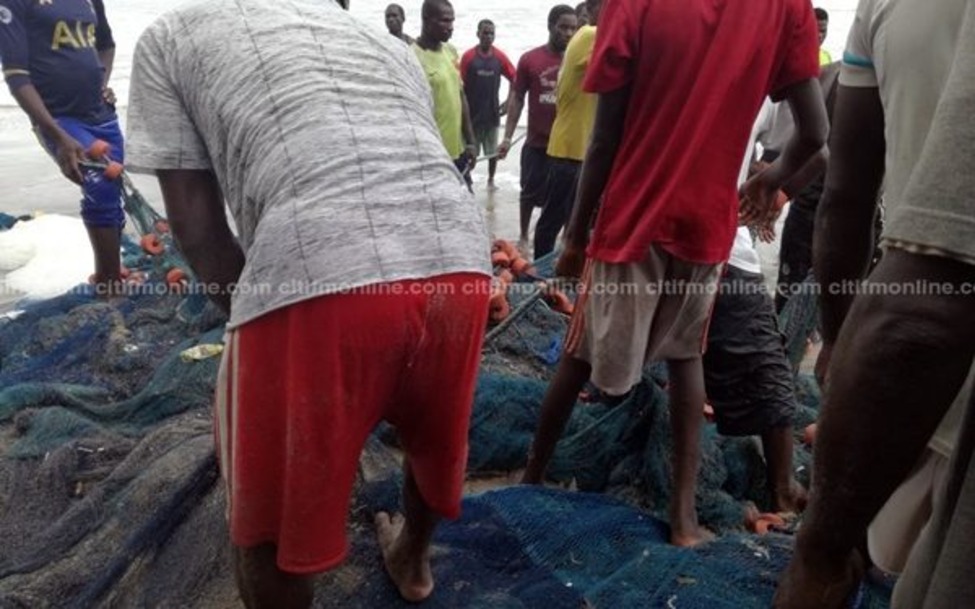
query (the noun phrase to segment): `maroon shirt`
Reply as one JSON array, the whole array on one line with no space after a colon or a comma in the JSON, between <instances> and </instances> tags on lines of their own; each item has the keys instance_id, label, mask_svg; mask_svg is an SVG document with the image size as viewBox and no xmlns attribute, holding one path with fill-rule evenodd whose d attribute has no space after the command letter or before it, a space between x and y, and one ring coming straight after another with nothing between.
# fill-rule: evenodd
<instances>
[{"instance_id":1,"label":"maroon shirt","mask_svg":"<svg viewBox=\"0 0 975 609\"><path fill-rule=\"evenodd\" d=\"M519 95L528 94L528 132L525 146L547 149L549 137L556 113L556 93L558 74L562 60L562 54L553 52L547 44L524 53L519 60L514 88Z\"/></svg>"}]
</instances>

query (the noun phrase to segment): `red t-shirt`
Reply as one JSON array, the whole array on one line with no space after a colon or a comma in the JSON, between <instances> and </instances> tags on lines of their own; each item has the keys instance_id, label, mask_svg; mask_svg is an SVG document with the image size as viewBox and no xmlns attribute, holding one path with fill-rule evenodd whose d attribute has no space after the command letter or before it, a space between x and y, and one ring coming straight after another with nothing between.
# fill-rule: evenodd
<instances>
[{"instance_id":1,"label":"red t-shirt","mask_svg":"<svg viewBox=\"0 0 975 609\"><path fill-rule=\"evenodd\" d=\"M633 85L622 139L609 179L588 254L606 262L634 262L643 260L653 243L679 258L701 264L722 263L728 258L738 223L737 177L753 123L765 97L804 80L817 77L820 68L817 24L810 0L611 0L603 5L594 53L583 88L593 93L605 93Z\"/></svg>"},{"instance_id":2,"label":"red t-shirt","mask_svg":"<svg viewBox=\"0 0 975 609\"><path fill-rule=\"evenodd\" d=\"M556 93L558 74L562 60L562 54L553 52L547 44L524 53L519 60L514 88L519 95L528 94L528 130L525 146L546 149L556 112Z\"/></svg>"}]
</instances>

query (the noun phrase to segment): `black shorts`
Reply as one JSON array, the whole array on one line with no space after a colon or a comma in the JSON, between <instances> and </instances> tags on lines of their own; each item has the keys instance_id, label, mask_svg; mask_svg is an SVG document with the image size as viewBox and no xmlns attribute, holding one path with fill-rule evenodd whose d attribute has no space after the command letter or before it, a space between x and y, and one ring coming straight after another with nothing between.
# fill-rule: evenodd
<instances>
[{"instance_id":1,"label":"black shorts","mask_svg":"<svg viewBox=\"0 0 975 609\"><path fill-rule=\"evenodd\" d=\"M549 170L549 158L544 148L536 148L525 145L522 149L521 156L521 173L520 177L521 191L520 200L522 204L530 203L534 207L544 207L547 193L547 185Z\"/></svg>"},{"instance_id":2,"label":"black shorts","mask_svg":"<svg viewBox=\"0 0 975 609\"><path fill-rule=\"evenodd\" d=\"M820 182L818 190L810 186L792 202L782 230L777 294L775 299L776 309L780 313L791 295L801 285L812 270L812 256L813 234L816 210L822 190Z\"/></svg>"},{"instance_id":3,"label":"black shorts","mask_svg":"<svg viewBox=\"0 0 975 609\"><path fill-rule=\"evenodd\" d=\"M760 274L749 273L728 265L721 279L721 289L715 303L710 325L706 352L703 359L707 396L714 410L719 433L732 436L756 435L772 429L791 425L797 407L792 371L784 351L784 338L778 328L773 302Z\"/></svg>"}]
</instances>

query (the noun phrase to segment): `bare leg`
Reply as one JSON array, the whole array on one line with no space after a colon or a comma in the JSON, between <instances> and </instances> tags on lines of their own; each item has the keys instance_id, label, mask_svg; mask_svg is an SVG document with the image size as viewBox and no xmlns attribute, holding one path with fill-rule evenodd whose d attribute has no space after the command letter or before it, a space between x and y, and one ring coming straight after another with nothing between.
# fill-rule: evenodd
<instances>
[{"instance_id":1,"label":"bare leg","mask_svg":"<svg viewBox=\"0 0 975 609\"><path fill-rule=\"evenodd\" d=\"M95 273L96 293L102 297L108 297L121 292L120 234L120 229L116 227L98 227L86 226L90 242L92 246L95 260Z\"/></svg>"},{"instance_id":2,"label":"bare leg","mask_svg":"<svg viewBox=\"0 0 975 609\"><path fill-rule=\"evenodd\" d=\"M424 501L417 486L407 458L404 462L404 480L403 499L405 518L398 514L392 516L383 512L378 513L375 518L378 539L387 572L403 598L411 602L421 602L432 594L434 583L430 566L430 545L433 534L440 517L430 509Z\"/></svg>"},{"instance_id":3,"label":"bare leg","mask_svg":"<svg viewBox=\"0 0 975 609\"><path fill-rule=\"evenodd\" d=\"M674 451L673 456L674 487L670 502L671 543L677 546L688 547L713 539L713 535L698 525L695 497L700 460L700 432L703 418L701 412L705 399L702 359L698 357L688 360L668 361L670 379L670 405Z\"/></svg>"},{"instance_id":4,"label":"bare leg","mask_svg":"<svg viewBox=\"0 0 975 609\"><path fill-rule=\"evenodd\" d=\"M966 378L975 350L975 319L971 316L972 296L963 296L956 288L955 295L891 296L860 295L855 301L834 348L830 371L831 377L818 428L811 502L797 540L796 553L779 586L775 606L788 609L841 607L852 586L850 575L855 546L880 508L912 468ZM894 249L889 251L871 277L873 283L905 284L923 279L935 284L959 285L975 280L975 268L948 259L916 255Z\"/></svg>"},{"instance_id":5,"label":"bare leg","mask_svg":"<svg viewBox=\"0 0 975 609\"><path fill-rule=\"evenodd\" d=\"M488 160L488 186L494 186L494 182L498 163L498 158L494 157Z\"/></svg>"},{"instance_id":6,"label":"bare leg","mask_svg":"<svg viewBox=\"0 0 975 609\"><path fill-rule=\"evenodd\" d=\"M561 359L555 375L542 401L540 418L528 459L527 467L522 479L522 484L541 484L558 442L570 417L581 390L590 377L591 367L589 363L566 354Z\"/></svg>"},{"instance_id":7,"label":"bare leg","mask_svg":"<svg viewBox=\"0 0 975 609\"><path fill-rule=\"evenodd\" d=\"M523 243L527 243L529 239L528 233L531 219L532 212L534 208L533 201L522 198L520 201L520 234L519 241Z\"/></svg>"},{"instance_id":8,"label":"bare leg","mask_svg":"<svg viewBox=\"0 0 975 609\"><path fill-rule=\"evenodd\" d=\"M276 561L277 547L273 544L265 544L249 548L236 548L235 553L235 575L243 603L249 609L306 609L312 605L314 594L312 576L290 574L282 571L277 566Z\"/></svg>"},{"instance_id":9,"label":"bare leg","mask_svg":"<svg viewBox=\"0 0 975 609\"><path fill-rule=\"evenodd\" d=\"M766 460L767 474L767 485L771 494L772 506L772 512L801 512L805 507L807 500L806 491L795 481L792 470L794 442L791 427L777 427L766 431L762 435L763 448Z\"/></svg>"}]
</instances>

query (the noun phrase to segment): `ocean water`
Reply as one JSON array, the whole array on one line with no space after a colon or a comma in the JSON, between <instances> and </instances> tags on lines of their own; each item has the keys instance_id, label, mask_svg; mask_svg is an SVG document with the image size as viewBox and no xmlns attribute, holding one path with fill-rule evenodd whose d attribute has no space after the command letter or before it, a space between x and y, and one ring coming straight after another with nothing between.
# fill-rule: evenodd
<instances>
[{"instance_id":1,"label":"ocean water","mask_svg":"<svg viewBox=\"0 0 975 609\"><path fill-rule=\"evenodd\" d=\"M60 176L55 166L38 144L25 117L5 88L0 86L0 212L17 215L42 212L78 217L79 195L75 186ZM454 0L456 22L452 43L462 51L476 44L476 23L490 17L497 25L496 44L515 61L524 51L544 43L547 38L546 20L548 11L555 3L520 0ZM106 0L106 7L117 45L111 84L120 100L119 114L124 125L133 50L139 35L154 19L173 5L155 0ZM517 239L518 154L516 150L506 162L500 163L497 176L498 192L490 195L483 188L487 163L480 164L474 175L479 199L485 209L490 228L498 237ZM856 6L856 0L821 0L818 4L831 12L831 29L825 45L835 58L840 57ZM351 13L385 31L383 15L387 0L351 0ZM414 36L419 33L421 0L398 0L406 9L405 31ZM135 176L136 184L156 207L163 207L155 180L145 176ZM65 253L86 259L91 255L82 245L81 251ZM3 302L18 295L8 291L6 296L0 292L0 310ZM79 281L83 281L89 272L78 269ZM3 273L0 269L0 289L3 285ZM754 3L762 0L740 0Z\"/></svg>"}]
</instances>

